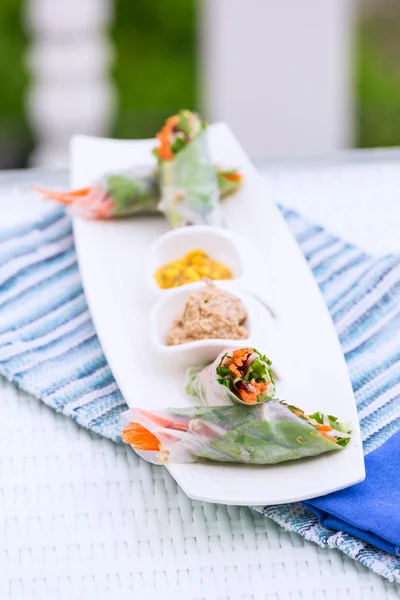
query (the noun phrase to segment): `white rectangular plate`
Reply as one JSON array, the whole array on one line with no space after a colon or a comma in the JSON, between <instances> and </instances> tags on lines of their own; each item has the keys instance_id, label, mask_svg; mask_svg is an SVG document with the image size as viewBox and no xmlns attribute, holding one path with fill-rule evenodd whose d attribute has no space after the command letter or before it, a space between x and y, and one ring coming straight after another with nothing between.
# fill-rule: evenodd
<instances>
[{"instance_id":1,"label":"white rectangular plate","mask_svg":"<svg viewBox=\"0 0 400 600\"><path fill-rule=\"evenodd\" d=\"M231 229L247 237L257 250L254 259L254 279L258 284L257 293L264 298L276 309L279 338L284 357L282 366L285 399L309 412L321 411L352 422L354 427L352 441L346 449L315 458L264 467L212 464L170 465L169 471L190 498L233 505L257 505L286 503L319 496L362 481L365 476L363 456L355 402L344 358L330 317L317 285L300 250L272 198L267 197L263 181L226 125L218 124L210 127L209 138L213 159L222 166L239 168L244 175L243 190L223 203L224 223ZM145 287L145 261L150 245L169 227L163 219L147 217L115 222L93 222L76 219L73 225L82 280L90 311L102 346L116 380L129 406L138 406L150 409L165 407L185 406L187 402L182 390L183 371L162 363L149 345L148 328L152 300ZM133 141L110 140L78 136L71 143L72 187L86 186L103 174L135 165L154 165L150 152L155 143L151 140Z\"/></svg>"}]
</instances>

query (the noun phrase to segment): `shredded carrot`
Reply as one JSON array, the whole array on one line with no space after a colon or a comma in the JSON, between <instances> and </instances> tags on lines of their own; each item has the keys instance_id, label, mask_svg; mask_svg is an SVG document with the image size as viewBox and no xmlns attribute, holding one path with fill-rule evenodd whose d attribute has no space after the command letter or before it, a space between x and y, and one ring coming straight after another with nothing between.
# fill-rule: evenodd
<instances>
[{"instance_id":1,"label":"shredded carrot","mask_svg":"<svg viewBox=\"0 0 400 600\"><path fill-rule=\"evenodd\" d=\"M231 363L227 368L234 373L237 377L241 377L241 374L237 368L237 366L233 363Z\"/></svg>"},{"instance_id":2,"label":"shredded carrot","mask_svg":"<svg viewBox=\"0 0 400 600\"><path fill-rule=\"evenodd\" d=\"M247 348L243 349L239 349L234 351L232 355L234 364L239 367L243 366L246 361L251 354L253 353L253 349Z\"/></svg>"},{"instance_id":3,"label":"shredded carrot","mask_svg":"<svg viewBox=\"0 0 400 600\"><path fill-rule=\"evenodd\" d=\"M67 192L61 192L44 189L36 187L33 187L32 190L43 194L45 200L54 200L60 202L64 204L71 204L78 198L88 196L92 188L89 187L71 191Z\"/></svg>"},{"instance_id":4,"label":"shredded carrot","mask_svg":"<svg viewBox=\"0 0 400 600\"><path fill-rule=\"evenodd\" d=\"M131 422L122 432L122 438L125 443L133 445L137 449L143 450L160 451L160 443L156 436L139 424Z\"/></svg>"},{"instance_id":5,"label":"shredded carrot","mask_svg":"<svg viewBox=\"0 0 400 600\"><path fill-rule=\"evenodd\" d=\"M248 355L254 352L255 351L251 348L243 348L241 349L234 350L232 355L234 359L235 358L241 357L245 355Z\"/></svg>"},{"instance_id":6,"label":"shredded carrot","mask_svg":"<svg viewBox=\"0 0 400 600\"><path fill-rule=\"evenodd\" d=\"M244 390L240 390L239 393L241 398L245 403L250 404L254 404L257 402L257 398L256 394L252 392L248 392Z\"/></svg>"},{"instance_id":7,"label":"shredded carrot","mask_svg":"<svg viewBox=\"0 0 400 600\"><path fill-rule=\"evenodd\" d=\"M222 361L221 365L230 370L235 375L240 378L244 375L239 371L239 367L242 367L246 362L249 356L254 353L254 348L242 348L233 351L232 357L226 355ZM250 382L255 391L237 390L240 398L247 404L255 404L257 401L257 397L268 388L268 384L262 381L258 382L253 378Z\"/></svg>"},{"instance_id":8,"label":"shredded carrot","mask_svg":"<svg viewBox=\"0 0 400 600\"><path fill-rule=\"evenodd\" d=\"M170 138L174 127L176 126L179 121L177 114L168 118L163 128L155 135L160 144L157 150L158 156L160 159L167 160L171 160L174 156L174 155L171 149L171 142Z\"/></svg>"},{"instance_id":9,"label":"shredded carrot","mask_svg":"<svg viewBox=\"0 0 400 600\"><path fill-rule=\"evenodd\" d=\"M297 411L296 409L293 413L302 417L308 421L311 421L310 417L302 411Z\"/></svg>"},{"instance_id":10,"label":"shredded carrot","mask_svg":"<svg viewBox=\"0 0 400 600\"><path fill-rule=\"evenodd\" d=\"M236 171L235 172L229 173L225 173L224 172L223 177L229 181L236 182L241 182L242 180L242 174Z\"/></svg>"},{"instance_id":11,"label":"shredded carrot","mask_svg":"<svg viewBox=\"0 0 400 600\"><path fill-rule=\"evenodd\" d=\"M239 358L235 358L233 362L238 367L244 366L243 365L246 359L245 358L237 357Z\"/></svg>"},{"instance_id":12,"label":"shredded carrot","mask_svg":"<svg viewBox=\"0 0 400 600\"><path fill-rule=\"evenodd\" d=\"M332 427L331 427L327 425L316 424L315 426L319 431L323 432L327 432L332 430Z\"/></svg>"},{"instance_id":13,"label":"shredded carrot","mask_svg":"<svg viewBox=\"0 0 400 600\"><path fill-rule=\"evenodd\" d=\"M267 384L263 382L255 382L257 381L253 378L250 383L256 388L256 395L258 395L263 391L267 389Z\"/></svg>"},{"instance_id":14,"label":"shredded carrot","mask_svg":"<svg viewBox=\"0 0 400 600\"><path fill-rule=\"evenodd\" d=\"M333 442L337 442L337 438L329 436L326 432L332 431L332 427L328 426L329 425L324 425L317 423L312 423L315 428L325 437L333 441ZM302 417L309 421L311 421L310 417L301 411L295 410L294 409L293 413Z\"/></svg>"}]
</instances>

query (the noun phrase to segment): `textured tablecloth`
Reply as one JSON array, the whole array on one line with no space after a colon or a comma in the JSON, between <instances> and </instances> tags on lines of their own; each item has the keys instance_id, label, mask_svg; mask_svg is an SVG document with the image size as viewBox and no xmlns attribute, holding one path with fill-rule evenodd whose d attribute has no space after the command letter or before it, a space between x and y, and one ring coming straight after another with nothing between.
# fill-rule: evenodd
<instances>
[{"instance_id":1,"label":"textured tablecloth","mask_svg":"<svg viewBox=\"0 0 400 600\"><path fill-rule=\"evenodd\" d=\"M267 520L254 515L248 510L209 505L189 501L170 478L159 478L158 472L136 458L133 453L89 434L32 399L5 384L0 393L2 397L0 435L2 469L1 488L3 494L5 545L0 545L0 598L32 597L55 598L150 597L199 599L324 598L397 598L400 589L380 579L336 552L323 550L283 531ZM334 208L330 200L333 190L350 205L374 202L389 197L393 207L400 182L398 164L320 166L318 171L307 167L273 168L267 173L269 187L279 201L285 201L285 194L309 201L309 210L315 211L327 197L327 207ZM15 214L29 198L20 198L19 193L13 197ZM0 200L0 221L18 216L2 209L5 200ZM390 233L386 231L383 251L389 251ZM379 220L374 218L372 232L379 231ZM335 220L336 210L329 226L335 230ZM391 209L392 224L396 213Z\"/></svg>"}]
</instances>

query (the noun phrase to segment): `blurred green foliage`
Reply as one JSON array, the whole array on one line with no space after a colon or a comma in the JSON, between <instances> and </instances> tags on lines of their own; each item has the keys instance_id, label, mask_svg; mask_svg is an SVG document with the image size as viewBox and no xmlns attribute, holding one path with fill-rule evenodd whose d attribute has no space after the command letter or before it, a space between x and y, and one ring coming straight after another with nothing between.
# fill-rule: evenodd
<instances>
[{"instance_id":1,"label":"blurred green foliage","mask_svg":"<svg viewBox=\"0 0 400 600\"><path fill-rule=\"evenodd\" d=\"M357 50L356 87L357 101L357 126L358 136L357 145L362 147L400 146L400 11L396 14L373 18L360 23Z\"/></svg>"},{"instance_id":2,"label":"blurred green foliage","mask_svg":"<svg viewBox=\"0 0 400 600\"><path fill-rule=\"evenodd\" d=\"M116 54L113 75L118 91L118 115L111 135L124 138L152 137L167 117L181 108L196 108L196 0L164 0L157 2L150 0L115 0L115 21L111 33L114 40ZM24 116L24 95L28 80L24 59L27 42L22 23L23 0L0 0L0 169L2 164L1 155L16 145L29 151L30 137ZM20 151L16 158L20 161Z\"/></svg>"},{"instance_id":3,"label":"blurred green foliage","mask_svg":"<svg viewBox=\"0 0 400 600\"><path fill-rule=\"evenodd\" d=\"M14 122L22 120L23 110L23 93L26 82L26 74L24 66L23 55L26 40L21 23L21 14L22 2L18 0L1 0L0 5L0 119L0 123L2 127L6 126L8 120Z\"/></svg>"},{"instance_id":4,"label":"blurred green foliage","mask_svg":"<svg viewBox=\"0 0 400 600\"><path fill-rule=\"evenodd\" d=\"M195 109L196 98L196 0L164 0L157 2L150 0L116 0L115 8L117 16L116 23L112 31L117 53L114 74L119 96L119 111L115 129L115 136L126 138L152 137L167 117L182 108Z\"/></svg>"},{"instance_id":5,"label":"blurred green foliage","mask_svg":"<svg viewBox=\"0 0 400 600\"><path fill-rule=\"evenodd\" d=\"M0 161L0 165L11 167L16 163L23 163L31 145L30 137L24 116L24 92L27 81L27 75L24 63L24 51L26 43L26 37L21 22L21 14L22 0L0 0L0 153L3 157Z\"/></svg>"},{"instance_id":6,"label":"blurred green foliage","mask_svg":"<svg viewBox=\"0 0 400 600\"><path fill-rule=\"evenodd\" d=\"M159 129L166 117L183 107L196 108L197 87L196 72L196 0L163 0L159 2L148 0L115 0L115 21L111 32L116 52L113 75L118 91L118 115L111 134L117 137L130 138L151 136ZM356 45L357 66L355 76L357 107L356 113L358 134L357 145L365 147L400 145L400 15L385 17L378 15L361 22ZM0 145L9 148L14 144L26 147L29 143L29 134L24 117L24 93L28 79L24 64L24 54L27 41L22 24L21 13L23 6L22 0L0 0Z\"/></svg>"}]
</instances>

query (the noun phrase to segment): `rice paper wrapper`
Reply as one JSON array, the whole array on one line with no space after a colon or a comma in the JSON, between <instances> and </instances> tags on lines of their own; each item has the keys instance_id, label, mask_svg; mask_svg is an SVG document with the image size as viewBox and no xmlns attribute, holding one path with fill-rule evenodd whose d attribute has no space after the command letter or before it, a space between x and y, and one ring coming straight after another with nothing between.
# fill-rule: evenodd
<instances>
[{"instance_id":1,"label":"rice paper wrapper","mask_svg":"<svg viewBox=\"0 0 400 600\"><path fill-rule=\"evenodd\" d=\"M238 397L226 387L218 383L216 373L216 365L213 363L200 370L194 369L188 369L186 373L186 383L185 390L188 396L192 398L197 403L207 406L221 406L233 404L239 404Z\"/></svg>"},{"instance_id":2,"label":"rice paper wrapper","mask_svg":"<svg viewBox=\"0 0 400 600\"><path fill-rule=\"evenodd\" d=\"M289 406L278 400L271 400L265 403L251 406L193 407L163 410L151 412L140 409L131 409L122 415L123 426L130 422L139 423L160 441L160 450L152 452L136 450L144 459L157 464L196 462L200 461L260 465L276 464L281 462L315 456L331 451L341 450L350 438L347 424L336 423L342 432L345 440L342 446L326 437L305 419L293 413Z\"/></svg>"},{"instance_id":3,"label":"rice paper wrapper","mask_svg":"<svg viewBox=\"0 0 400 600\"><path fill-rule=\"evenodd\" d=\"M100 184L103 193L108 194L114 203L113 217L121 217L139 214L154 213L158 212L159 192L159 186L155 171L144 166L142 167L138 166L115 174L108 174L102 177Z\"/></svg>"},{"instance_id":4,"label":"rice paper wrapper","mask_svg":"<svg viewBox=\"0 0 400 600\"><path fill-rule=\"evenodd\" d=\"M148 167L139 167L111 174L106 174L93 184L86 194L76 195L73 203L68 206L68 213L72 216L77 216L87 219L103 219L127 217L139 214L149 214L158 213L159 187L156 172Z\"/></svg>"},{"instance_id":5,"label":"rice paper wrapper","mask_svg":"<svg viewBox=\"0 0 400 600\"><path fill-rule=\"evenodd\" d=\"M178 227L186 225L220 225L219 194L218 180L215 169L212 163L207 144L206 133L202 132L170 161L159 161L159 180L161 196L159 208L165 215L172 227Z\"/></svg>"},{"instance_id":6,"label":"rice paper wrapper","mask_svg":"<svg viewBox=\"0 0 400 600\"><path fill-rule=\"evenodd\" d=\"M221 352L212 364L204 367L196 367L190 368L186 371L185 386L185 392L190 399L205 406L223 406L233 404L242 404L241 400L227 387L218 382L219 377L217 373L217 369L226 354L231 355L234 350L230 348ZM273 385L268 396L272 398L275 391L275 386Z\"/></svg>"}]
</instances>

